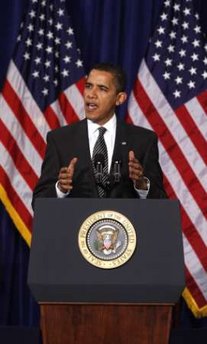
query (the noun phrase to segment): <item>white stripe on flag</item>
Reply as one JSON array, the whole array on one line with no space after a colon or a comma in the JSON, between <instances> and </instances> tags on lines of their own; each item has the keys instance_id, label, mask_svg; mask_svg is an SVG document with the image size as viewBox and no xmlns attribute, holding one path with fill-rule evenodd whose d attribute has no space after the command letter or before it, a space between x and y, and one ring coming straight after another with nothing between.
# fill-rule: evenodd
<instances>
[{"instance_id":1,"label":"white stripe on flag","mask_svg":"<svg viewBox=\"0 0 207 344\"><path fill-rule=\"evenodd\" d=\"M83 97L79 90L75 84L73 84L64 91L69 103L70 103L74 110L80 120L84 118L84 106Z\"/></svg>"},{"instance_id":2,"label":"white stripe on flag","mask_svg":"<svg viewBox=\"0 0 207 344\"><path fill-rule=\"evenodd\" d=\"M197 284L205 298L207 299L207 274L206 272L200 263L200 262L192 247L185 236L183 234L184 252L184 257L186 266L190 272Z\"/></svg>"},{"instance_id":3,"label":"white stripe on flag","mask_svg":"<svg viewBox=\"0 0 207 344\"><path fill-rule=\"evenodd\" d=\"M134 95L134 91L132 91L130 96L128 106L128 110L130 117L133 122L133 124L149 129L153 130L152 129L148 121L147 122L144 114L139 106L139 105Z\"/></svg>"},{"instance_id":4,"label":"white stripe on flag","mask_svg":"<svg viewBox=\"0 0 207 344\"><path fill-rule=\"evenodd\" d=\"M207 119L206 114L204 110L200 104L196 97L195 96L192 100L188 101L185 105L194 122L198 129L205 139L207 138Z\"/></svg>"},{"instance_id":5,"label":"white stripe on flag","mask_svg":"<svg viewBox=\"0 0 207 344\"><path fill-rule=\"evenodd\" d=\"M28 138L21 125L13 113L8 105L5 101L3 97L1 97L0 102L0 116L2 121L16 142L20 150L34 171L37 176L41 175L40 174L42 159L36 149Z\"/></svg>"},{"instance_id":6,"label":"white stripe on flag","mask_svg":"<svg viewBox=\"0 0 207 344\"><path fill-rule=\"evenodd\" d=\"M16 92L28 115L43 138L45 142L46 140L46 136L48 131L51 130L46 120L44 115L38 106L31 93L25 83L19 71L13 61L11 61L10 64L8 73L7 78L15 91Z\"/></svg>"},{"instance_id":7,"label":"white stripe on flag","mask_svg":"<svg viewBox=\"0 0 207 344\"><path fill-rule=\"evenodd\" d=\"M32 191L19 172L16 168L16 167L11 157L5 148L0 141L0 153L2 165L3 166L6 173L14 190L18 190L18 195L22 202L25 206L31 215L33 215L33 212L31 207L32 195Z\"/></svg>"},{"instance_id":8,"label":"white stripe on flag","mask_svg":"<svg viewBox=\"0 0 207 344\"><path fill-rule=\"evenodd\" d=\"M65 126L67 123L65 117L63 115L62 111L60 107L59 101L57 100L53 102L50 106L54 112L58 119L60 124L60 126Z\"/></svg>"}]
</instances>

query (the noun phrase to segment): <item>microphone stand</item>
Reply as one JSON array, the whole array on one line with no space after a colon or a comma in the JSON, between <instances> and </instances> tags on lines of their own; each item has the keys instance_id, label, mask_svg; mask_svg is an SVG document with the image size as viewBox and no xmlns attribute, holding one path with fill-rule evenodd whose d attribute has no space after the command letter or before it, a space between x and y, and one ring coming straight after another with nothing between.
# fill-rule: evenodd
<instances>
[{"instance_id":1,"label":"microphone stand","mask_svg":"<svg viewBox=\"0 0 207 344\"><path fill-rule=\"evenodd\" d=\"M114 170L113 174L114 178L114 183L119 183L121 179L121 161L117 160L114 162Z\"/></svg>"}]
</instances>

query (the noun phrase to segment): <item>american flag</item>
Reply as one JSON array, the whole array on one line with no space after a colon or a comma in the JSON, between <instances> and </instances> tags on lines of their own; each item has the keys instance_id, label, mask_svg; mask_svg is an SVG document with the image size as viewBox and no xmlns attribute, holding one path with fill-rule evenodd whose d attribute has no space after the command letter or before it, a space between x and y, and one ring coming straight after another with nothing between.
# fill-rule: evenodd
<instances>
[{"instance_id":1,"label":"american flag","mask_svg":"<svg viewBox=\"0 0 207 344\"><path fill-rule=\"evenodd\" d=\"M153 129L159 136L160 160L165 179L165 186L170 198L178 198L181 205L183 238L186 276L186 288L183 295L196 317L207 316L207 179L207 118L206 114L207 108L207 45L204 40L199 22L199 15L193 11L193 0L166 0L163 4L163 8L156 29L150 41L146 55L141 64L130 100L128 109L129 119L135 124Z\"/></svg>"},{"instance_id":2,"label":"american flag","mask_svg":"<svg viewBox=\"0 0 207 344\"><path fill-rule=\"evenodd\" d=\"M13 58L10 63L7 76L0 99L0 156L1 160L0 173L0 197L19 231L29 245L31 240L31 225L33 213L31 206L32 192L40 174L41 167L46 145L46 135L48 131L55 128L83 118L83 100L82 96L84 76L83 65L80 57L80 53L76 46L73 29L65 6L65 0L31 0L27 14L21 25Z\"/></svg>"}]
</instances>

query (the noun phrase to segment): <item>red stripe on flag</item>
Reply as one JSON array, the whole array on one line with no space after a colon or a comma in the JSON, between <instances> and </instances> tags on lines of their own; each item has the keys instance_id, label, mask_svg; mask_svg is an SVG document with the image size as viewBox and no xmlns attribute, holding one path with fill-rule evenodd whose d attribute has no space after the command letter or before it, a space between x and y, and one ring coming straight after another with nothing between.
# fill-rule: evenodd
<instances>
[{"instance_id":1,"label":"red stripe on flag","mask_svg":"<svg viewBox=\"0 0 207 344\"><path fill-rule=\"evenodd\" d=\"M59 96L58 99L60 106L62 112L65 118L67 123L70 124L74 123L80 120L79 119L79 118L68 100L63 91Z\"/></svg>"},{"instance_id":2,"label":"red stripe on flag","mask_svg":"<svg viewBox=\"0 0 207 344\"><path fill-rule=\"evenodd\" d=\"M34 188L38 180L37 176L26 159L25 158L18 146L16 142L2 121L0 119L0 124L1 140L4 145L6 149L9 153L14 163L21 175L32 190Z\"/></svg>"},{"instance_id":3,"label":"red stripe on flag","mask_svg":"<svg viewBox=\"0 0 207 344\"><path fill-rule=\"evenodd\" d=\"M203 92L197 96L197 98L200 104L204 110L205 116L207 113L207 91L206 91L204 92Z\"/></svg>"},{"instance_id":4,"label":"red stripe on flag","mask_svg":"<svg viewBox=\"0 0 207 344\"><path fill-rule=\"evenodd\" d=\"M193 249L197 256L200 261L200 263L206 271L207 269L207 263L206 246L195 227L194 226L190 220L184 208L182 206L182 219L183 227L182 225L183 231L183 232L186 236Z\"/></svg>"},{"instance_id":5,"label":"red stripe on flag","mask_svg":"<svg viewBox=\"0 0 207 344\"><path fill-rule=\"evenodd\" d=\"M165 174L163 174L163 180L164 188L167 194L170 199L177 199L176 195L175 195L174 191L171 186Z\"/></svg>"},{"instance_id":6,"label":"red stripe on flag","mask_svg":"<svg viewBox=\"0 0 207 344\"><path fill-rule=\"evenodd\" d=\"M189 113L186 107L184 105L180 107L175 111L175 112L185 130L202 158L203 158L203 160L207 165L207 162L206 141L199 130L198 129L195 123Z\"/></svg>"},{"instance_id":7,"label":"red stripe on flag","mask_svg":"<svg viewBox=\"0 0 207 344\"><path fill-rule=\"evenodd\" d=\"M9 82L6 79L2 93L3 95L5 100L18 120L25 132L28 137L42 158L44 157L45 147L45 143L42 137L37 130L37 129L31 120L21 101L18 97L16 93Z\"/></svg>"},{"instance_id":8,"label":"red stripe on flag","mask_svg":"<svg viewBox=\"0 0 207 344\"><path fill-rule=\"evenodd\" d=\"M128 112L127 113L125 117L125 122L129 124L133 124L133 121L130 116Z\"/></svg>"},{"instance_id":9,"label":"red stripe on flag","mask_svg":"<svg viewBox=\"0 0 207 344\"><path fill-rule=\"evenodd\" d=\"M82 78L77 82L76 82L75 86L76 84L76 86L79 90L82 95L83 95L85 84L85 80L86 80L84 76L83 78Z\"/></svg>"},{"instance_id":10,"label":"red stripe on flag","mask_svg":"<svg viewBox=\"0 0 207 344\"><path fill-rule=\"evenodd\" d=\"M8 177L6 173L3 169L4 168L0 167L0 179L4 188L9 196L10 201L17 212L17 213L21 214L21 218L24 223L28 229L29 228L32 232L32 217L31 215L23 203L13 187L12 186Z\"/></svg>"},{"instance_id":11,"label":"red stripe on flag","mask_svg":"<svg viewBox=\"0 0 207 344\"><path fill-rule=\"evenodd\" d=\"M206 306L206 300L201 291L195 280L187 268L186 266L185 270L186 280L187 289L188 288L190 292L197 304L199 308Z\"/></svg>"},{"instance_id":12,"label":"red stripe on flag","mask_svg":"<svg viewBox=\"0 0 207 344\"><path fill-rule=\"evenodd\" d=\"M204 208L204 204L207 204L207 197L206 193L193 171L179 147L157 111L151 102L147 94L138 79L135 83L134 94L136 99L139 105L153 129L158 135L160 140L180 173L187 188L190 188L190 191L202 212L205 217L207 217L207 207Z\"/></svg>"},{"instance_id":13,"label":"red stripe on flag","mask_svg":"<svg viewBox=\"0 0 207 344\"><path fill-rule=\"evenodd\" d=\"M44 115L47 122L51 130L56 128L59 127L60 127L60 122L55 112L51 106L48 106L44 112Z\"/></svg>"}]
</instances>

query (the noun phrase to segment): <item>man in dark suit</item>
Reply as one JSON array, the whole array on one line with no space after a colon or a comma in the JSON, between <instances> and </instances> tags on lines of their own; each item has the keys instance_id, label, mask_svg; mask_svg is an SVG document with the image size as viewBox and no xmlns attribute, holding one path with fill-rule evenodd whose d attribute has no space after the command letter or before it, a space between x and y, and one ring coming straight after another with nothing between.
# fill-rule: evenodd
<instances>
[{"instance_id":1,"label":"man in dark suit","mask_svg":"<svg viewBox=\"0 0 207 344\"><path fill-rule=\"evenodd\" d=\"M47 148L40 179L34 191L33 197L76 197L88 198L95 197L126 198L162 198L166 197L163 186L161 169L158 160L157 138L154 132L143 128L121 122L116 119L115 112L116 106L123 104L127 97L125 90L125 74L119 67L104 63L94 66L86 80L84 92L84 103L86 119L74 124L57 129L49 133L47 137ZM99 137L100 127L104 127L101 146L105 146L105 153L94 155ZM103 191L100 196L99 190Z\"/></svg>"}]
</instances>

